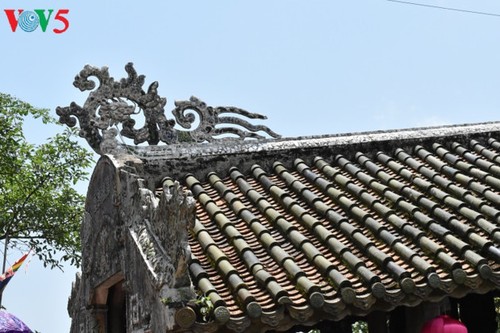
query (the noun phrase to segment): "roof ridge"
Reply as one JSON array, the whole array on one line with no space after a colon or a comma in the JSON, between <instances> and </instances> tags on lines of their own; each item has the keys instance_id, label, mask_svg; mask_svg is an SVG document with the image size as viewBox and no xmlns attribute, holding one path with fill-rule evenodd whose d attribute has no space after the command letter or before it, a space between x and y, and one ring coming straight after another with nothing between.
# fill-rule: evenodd
<instances>
[{"instance_id":1,"label":"roof ridge","mask_svg":"<svg viewBox=\"0 0 500 333\"><path fill-rule=\"evenodd\" d=\"M420 141L433 138L475 135L490 132L500 132L500 121L482 123L410 128L406 129L384 130L311 136L288 137L277 139L267 139L239 141L230 139L223 139L216 142L208 142L195 145L183 143L154 146L137 146L121 145L140 159L175 159L249 153L281 151L293 149L305 149L368 143L394 141Z\"/></svg>"}]
</instances>

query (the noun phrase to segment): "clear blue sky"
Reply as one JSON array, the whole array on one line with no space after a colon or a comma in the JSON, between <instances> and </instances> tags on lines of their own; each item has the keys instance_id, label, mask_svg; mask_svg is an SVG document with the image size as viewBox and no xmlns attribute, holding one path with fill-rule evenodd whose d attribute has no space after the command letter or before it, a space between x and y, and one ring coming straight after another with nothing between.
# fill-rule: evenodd
<instances>
[{"instance_id":1,"label":"clear blue sky","mask_svg":"<svg viewBox=\"0 0 500 333\"><path fill-rule=\"evenodd\" d=\"M14 95L35 105L52 109L59 105L66 107L72 100L82 104L86 96L72 86L74 76L87 64L109 67L111 74L117 78L125 76L124 65L131 60L139 73L146 75L146 82L159 81L159 94L167 98L167 116L173 107L173 101L187 99L193 94L212 105L233 105L269 116L266 125L284 136L312 135L500 120L500 17L482 15L421 7L382 0L352 1L150 1L2 0L0 4L0 91ZM33 328L44 333L68 333L69 325L66 304L76 269L68 266L64 272L44 270L34 258L25 272L24 266L6 288L4 305ZM68 31L58 36L50 31L59 24L49 20L48 32L12 32L3 9L50 9L70 9ZM420 3L500 14L500 3L496 1L427 1ZM28 138L40 142L59 129L30 123ZM19 256L13 253L11 264Z\"/></svg>"}]
</instances>

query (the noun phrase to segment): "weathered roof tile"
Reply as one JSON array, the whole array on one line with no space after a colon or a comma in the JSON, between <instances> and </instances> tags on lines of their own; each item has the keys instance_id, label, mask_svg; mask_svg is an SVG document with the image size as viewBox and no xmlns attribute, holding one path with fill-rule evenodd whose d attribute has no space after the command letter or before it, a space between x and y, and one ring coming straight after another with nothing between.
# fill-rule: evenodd
<instances>
[{"instance_id":1,"label":"weathered roof tile","mask_svg":"<svg viewBox=\"0 0 500 333\"><path fill-rule=\"evenodd\" d=\"M185 184L197 199L197 220L191 232L190 241L193 258L189 268L195 287L215 301L221 313L230 313L227 322L221 314L221 324L231 329L249 327L250 322L258 322L273 330L286 320L301 322L313 318L325 317L339 319L350 314L362 315L377 309L387 309L403 304L412 304L470 290L500 286L500 141L488 135L461 138L457 136L424 138L396 143L352 143L347 140L337 147L315 148L311 153L298 149L289 154L266 155L208 173L198 180L194 175L186 175Z\"/></svg>"}]
</instances>

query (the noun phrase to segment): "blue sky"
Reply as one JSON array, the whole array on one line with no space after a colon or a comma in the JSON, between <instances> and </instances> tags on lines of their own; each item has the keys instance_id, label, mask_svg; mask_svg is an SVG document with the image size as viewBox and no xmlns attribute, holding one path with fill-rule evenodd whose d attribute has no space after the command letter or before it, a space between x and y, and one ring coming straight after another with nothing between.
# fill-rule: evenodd
<instances>
[{"instance_id":1,"label":"blue sky","mask_svg":"<svg viewBox=\"0 0 500 333\"><path fill-rule=\"evenodd\" d=\"M36 105L54 110L57 105L65 106L74 101L82 104L87 96L72 86L74 76L87 64L108 67L115 78L125 77L125 63L132 61L139 74L146 74L146 82L159 81L159 94L167 98L167 117L175 100L184 100L194 95L212 105L232 105L267 115L266 125L284 136L327 134L500 120L500 17L434 9L382 0L350 1L145 1L3 0L0 4L0 90ZM61 333L70 330L66 304L76 269L68 266L64 272L45 270L34 257L27 269L22 267L5 291L4 305L33 328L42 332ZM61 23L49 20L47 32L11 32L4 9L68 9L69 30L58 36L51 31ZM500 3L496 1L427 1L420 3L500 14ZM29 122L27 132L31 141L40 142L60 129ZM19 257L20 253L11 253L11 264Z\"/></svg>"}]
</instances>

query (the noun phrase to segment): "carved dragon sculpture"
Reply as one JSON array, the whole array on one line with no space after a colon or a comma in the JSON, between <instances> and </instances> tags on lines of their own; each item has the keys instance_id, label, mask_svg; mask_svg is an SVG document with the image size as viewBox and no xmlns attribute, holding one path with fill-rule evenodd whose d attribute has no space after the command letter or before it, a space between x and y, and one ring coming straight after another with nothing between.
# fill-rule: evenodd
<instances>
[{"instance_id":1,"label":"carved dragon sculpture","mask_svg":"<svg viewBox=\"0 0 500 333\"><path fill-rule=\"evenodd\" d=\"M153 82L148 88L147 93L142 89L146 76L137 74L131 62L124 67L129 76L118 81L109 76L108 67L99 68L87 65L83 69L75 78L73 85L83 91L91 91L83 107L73 102L68 107L57 107L56 111L60 118L60 122L71 127L76 126L78 120L80 127L79 135L87 140L91 147L99 154L106 153L103 143L105 139L110 137L114 138L118 133L116 128L121 125L120 135L133 140L136 145L147 141L151 145L157 145L160 141L167 144L173 144L181 142L209 142L219 139L226 139L228 134L243 139L250 138L261 139L266 137L256 132L263 132L271 137L276 138L281 137L264 125L254 125L243 119L233 116L237 115L253 119L267 119L263 115L252 113L236 107L214 107L208 106L196 97L191 97L189 101L175 101L175 108L172 112L176 119L167 119L164 113L166 99L158 95L158 82ZM140 128L135 128L136 122L133 117L142 112L144 116L144 125ZM176 124L186 129L190 129L197 119L193 113L198 114L199 122L197 128L187 131L181 131L174 128ZM96 77L99 83L98 88L91 77ZM221 114L231 114L228 116L221 116Z\"/></svg>"}]
</instances>

